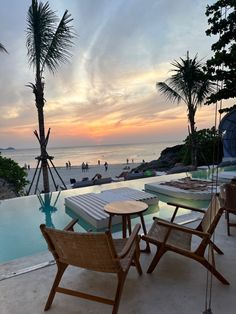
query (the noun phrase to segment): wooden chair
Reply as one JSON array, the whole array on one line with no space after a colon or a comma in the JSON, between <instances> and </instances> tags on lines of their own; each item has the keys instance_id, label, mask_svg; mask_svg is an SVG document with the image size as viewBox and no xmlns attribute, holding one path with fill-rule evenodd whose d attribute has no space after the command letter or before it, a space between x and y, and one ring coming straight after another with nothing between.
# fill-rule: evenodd
<instances>
[{"instance_id":1,"label":"wooden chair","mask_svg":"<svg viewBox=\"0 0 236 314\"><path fill-rule=\"evenodd\" d=\"M228 183L221 186L221 194L220 192L222 204L225 210L225 214L227 225L227 233L229 237L230 235L230 227L236 227L236 223L230 222L230 214L232 214L236 215L236 185Z\"/></svg>"},{"instance_id":2,"label":"wooden chair","mask_svg":"<svg viewBox=\"0 0 236 314\"><path fill-rule=\"evenodd\" d=\"M73 231L73 227L77 220L73 220L64 230L58 230L49 228L42 224L40 228L47 242L49 250L50 250L54 257L58 268L56 276L52 287L44 311L48 310L52 303L56 292L58 292L91 300L111 305L113 305L113 314L117 313L124 283L129 269L131 265L135 265L140 276L143 273L139 261L139 242L140 238L138 235L140 228L140 224L136 225L129 239L113 239L110 231L99 233L90 232L86 233L78 233ZM64 272L69 265L77 266L85 269L108 273L116 273L118 278L118 283L116 293L114 300L60 287L59 284Z\"/></svg>"},{"instance_id":3,"label":"wooden chair","mask_svg":"<svg viewBox=\"0 0 236 314\"><path fill-rule=\"evenodd\" d=\"M224 253L211 241L211 237L224 210L220 206L218 197L214 196L207 210L206 211L176 204L167 203L176 207L170 223L161 219L155 218L150 230L147 235L143 235L141 238L157 246L157 251L147 271L149 274L154 270L162 255L168 251L171 251L193 259L199 262L204 266L218 279L224 284L230 284L215 268L214 255L214 250L220 254ZM183 208L198 211L204 213L204 215L198 227L194 229L173 223L173 221L179 208ZM191 250L192 236L200 237L200 242L195 250ZM207 247L209 247L212 260L212 264L203 256Z\"/></svg>"}]
</instances>

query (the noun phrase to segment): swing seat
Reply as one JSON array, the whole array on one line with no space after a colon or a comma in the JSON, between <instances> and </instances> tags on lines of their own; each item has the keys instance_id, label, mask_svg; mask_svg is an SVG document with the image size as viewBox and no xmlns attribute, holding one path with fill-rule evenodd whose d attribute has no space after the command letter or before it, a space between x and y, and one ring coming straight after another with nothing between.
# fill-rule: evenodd
<instances>
[{"instance_id":1,"label":"swing seat","mask_svg":"<svg viewBox=\"0 0 236 314\"><path fill-rule=\"evenodd\" d=\"M193 259L199 262L204 266L219 280L224 284L230 284L217 270L216 271L214 257L214 249L219 255L224 253L210 240L219 221L224 209L220 207L220 204L218 196L214 195L210 204L207 210L198 209L177 204L167 203L176 207L172 218L170 222L154 217L154 221L147 235L143 235L142 239L157 246L157 250L149 267L146 273L152 273L164 253L171 251ZM204 213L203 217L199 225L195 229L176 224L173 222L179 208L182 208L196 211ZM193 244L192 242L193 236L200 238L200 240L197 246L194 250L192 248ZM206 259L204 255L207 247L209 248L211 257L211 262Z\"/></svg>"}]
</instances>

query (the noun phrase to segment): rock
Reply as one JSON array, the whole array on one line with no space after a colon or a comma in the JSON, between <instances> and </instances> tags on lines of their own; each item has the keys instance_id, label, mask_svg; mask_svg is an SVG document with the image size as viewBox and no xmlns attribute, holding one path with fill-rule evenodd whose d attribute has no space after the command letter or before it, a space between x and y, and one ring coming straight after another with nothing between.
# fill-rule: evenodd
<instances>
[{"instance_id":1,"label":"rock","mask_svg":"<svg viewBox=\"0 0 236 314\"><path fill-rule=\"evenodd\" d=\"M13 147L8 147L6 148L0 148L0 152L2 150L15 150L15 148Z\"/></svg>"},{"instance_id":2,"label":"rock","mask_svg":"<svg viewBox=\"0 0 236 314\"><path fill-rule=\"evenodd\" d=\"M169 170L176 165L176 163L180 162L179 152L183 146L184 145L175 145L177 146L169 147L167 148L162 151L160 156L158 160L154 160L148 163L144 163L134 169L132 169L132 172L140 172L148 170L164 171L168 171Z\"/></svg>"},{"instance_id":3,"label":"rock","mask_svg":"<svg viewBox=\"0 0 236 314\"><path fill-rule=\"evenodd\" d=\"M172 174L177 173L188 172L196 170L196 168L192 165L188 165L188 166L181 164L183 165L178 164L177 163L174 167L167 171L167 174Z\"/></svg>"},{"instance_id":4,"label":"rock","mask_svg":"<svg viewBox=\"0 0 236 314\"><path fill-rule=\"evenodd\" d=\"M1 178L0 179L0 200L12 198L14 198L18 196L16 192L15 191L14 186L6 181L5 179Z\"/></svg>"}]
</instances>

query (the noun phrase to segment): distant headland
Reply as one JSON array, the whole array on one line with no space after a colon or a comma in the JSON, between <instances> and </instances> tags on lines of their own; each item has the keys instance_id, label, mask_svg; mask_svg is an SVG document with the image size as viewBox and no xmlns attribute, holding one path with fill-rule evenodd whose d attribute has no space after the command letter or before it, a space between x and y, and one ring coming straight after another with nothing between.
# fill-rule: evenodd
<instances>
[{"instance_id":1,"label":"distant headland","mask_svg":"<svg viewBox=\"0 0 236 314\"><path fill-rule=\"evenodd\" d=\"M3 151L8 150L14 150L16 149L12 147L8 147L6 148L0 148L0 151L5 150Z\"/></svg>"}]
</instances>

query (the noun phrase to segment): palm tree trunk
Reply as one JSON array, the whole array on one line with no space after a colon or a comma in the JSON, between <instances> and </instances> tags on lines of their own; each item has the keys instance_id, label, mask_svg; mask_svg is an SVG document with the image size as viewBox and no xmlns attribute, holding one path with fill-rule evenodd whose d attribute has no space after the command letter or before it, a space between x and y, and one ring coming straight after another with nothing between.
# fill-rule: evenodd
<instances>
[{"instance_id":1,"label":"palm tree trunk","mask_svg":"<svg viewBox=\"0 0 236 314\"><path fill-rule=\"evenodd\" d=\"M43 84L40 78L39 78L36 84L36 104L38 112L38 123L39 127L40 147L41 153L42 169L43 177L44 193L46 193L50 192L49 181L48 171L47 164L47 158L46 145L45 136L44 115L43 109L44 105L44 101Z\"/></svg>"},{"instance_id":2,"label":"palm tree trunk","mask_svg":"<svg viewBox=\"0 0 236 314\"><path fill-rule=\"evenodd\" d=\"M195 124L195 120L194 118L195 114L194 112L190 112L189 115L190 131L191 149L191 160L192 164L194 167L195 169L197 166L197 148L196 135Z\"/></svg>"}]
</instances>

